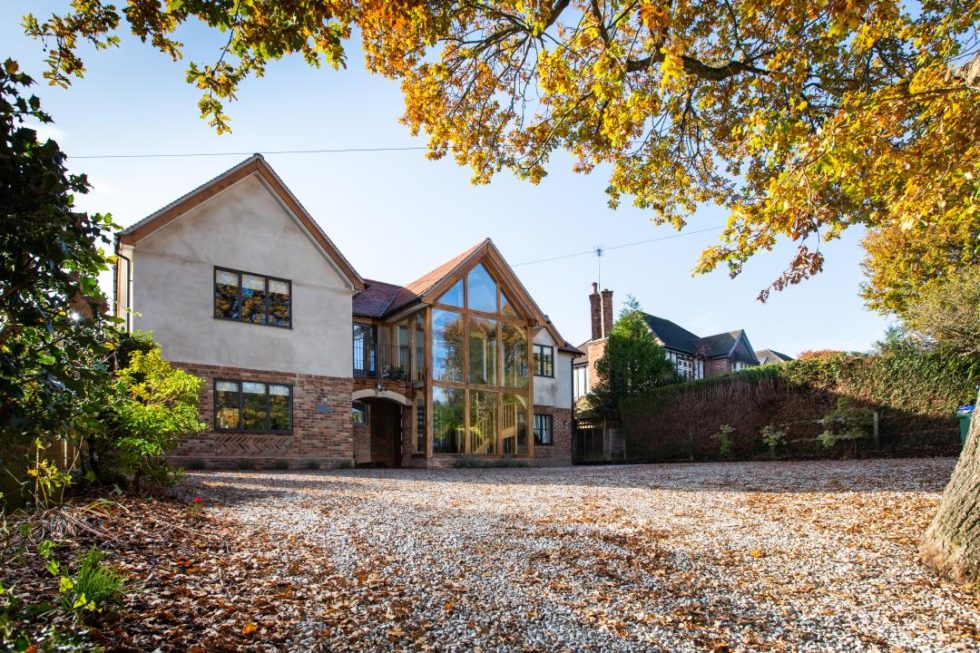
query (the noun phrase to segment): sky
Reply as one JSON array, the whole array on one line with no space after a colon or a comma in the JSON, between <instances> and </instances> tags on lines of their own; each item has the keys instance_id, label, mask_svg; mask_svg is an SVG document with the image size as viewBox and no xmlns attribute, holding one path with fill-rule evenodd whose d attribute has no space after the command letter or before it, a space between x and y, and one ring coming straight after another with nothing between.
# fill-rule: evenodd
<instances>
[{"instance_id":1,"label":"sky","mask_svg":"<svg viewBox=\"0 0 980 653\"><path fill-rule=\"evenodd\" d=\"M838 241L820 244L826 259L824 273L759 302L755 296L784 270L795 249L788 241L752 259L734 280L722 268L706 275L691 276L701 250L714 243L728 215L716 206L701 207L683 232L650 223L651 214L631 207L625 198L619 210L609 210L604 190L609 181L600 169L590 175L572 173L570 157L553 157L548 176L537 186L503 173L483 187L470 184L471 173L448 158L430 162L422 151L304 154L271 154L283 150L425 146L424 138L413 138L399 121L404 105L396 82L366 73L356 42L349 45L347 70L311 69L298 57L271 63L263 79L247 81L226 111L232 118L233 134L219 136L198 116L198 91L183 80L188 61L214 62L220 45L218 35L196 26L185 27L178 36L185 44L185 61L177 62L128 36L119 48L98 52L82 49L88 72L67 90L48 86L43 78L43 45L25 36L19 23L28 10L40 19L67 6L68 2L5 0L0 5L0 59L12 57L38 82L33 90L55 122L39 132L56 140L69 156L70 171L87 174L94 190L77 201L81 210L107 212L124 228L259 151L363 277L405 284L488 236L493 240L537 302L567 340L576 345L590 338L589 295L594 280L613 291L617 312L628 295L635 297L645 311L668 319L701 336L743 328L756 349L771 348L793 356L812 349L869 350L889 324L885 318L865 308L858 292L862 281L860 231L851 229ZM193 157L82 158L102 155L216 153L241 154ZM600 260L592 252L597 246L607 249ZM619 245L654 240L627 248Z\"/></svg>"}]
</instances>

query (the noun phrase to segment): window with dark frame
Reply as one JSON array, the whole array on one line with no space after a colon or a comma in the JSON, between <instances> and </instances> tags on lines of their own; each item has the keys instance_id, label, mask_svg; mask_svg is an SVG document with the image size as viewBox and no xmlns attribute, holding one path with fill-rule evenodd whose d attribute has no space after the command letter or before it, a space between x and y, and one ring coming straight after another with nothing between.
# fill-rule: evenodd
<instances>
[{"instance_id":1,"label":"window with dark frame","mask_svg":"<svg viewBox=\"0 0 980 653\"><path fill-rule=\"evenodd\" d=\"M290 385L259 382L216 379L214 383L214 426L216 431L262 432L288 434L292 432L292 389Z\"/></svg>"},{"instance_id":2,"label":"window with dark frame","mask_svg":"<svg viewBox=\"0 0 980 653\"><path fill-rule=\"evenodd\" d=\"M536 413L534 416L534 437L536 445L548 446L553 444L553 416L549 414L540 414Z\"/></svg>"},{"instance_id":3,"label":"window with dark frame","mask_svg":"<svg viewBox=\"0 0 980 653\"><path fill-rule=\"evenodd\" d=\"M262 275L215 267L214 272L214 318L219 319L252 323L283 328L291 328L291 281Z\"/></svg>"},{"instance_id":4,"label":"window with dark frame","mask_svg":"<svg viewBox=\"0 0 980 653\"><path fill-rule=\"evenodd\" d=\"M369 425L369 408L366 403L359 401L352 401L352 423L355 425Z\"/></svg>"},{"instance_id":5,"label":"window with dark frame","mask_svg":"<svg viewBox=\"0 0 980 653\"><path fill-rule=\"evenodd\" d=\"M548 377L554 377L554 348L550 346L535 344L533 347L535 366L535 376Z\"/></svg>"}]
</instances>

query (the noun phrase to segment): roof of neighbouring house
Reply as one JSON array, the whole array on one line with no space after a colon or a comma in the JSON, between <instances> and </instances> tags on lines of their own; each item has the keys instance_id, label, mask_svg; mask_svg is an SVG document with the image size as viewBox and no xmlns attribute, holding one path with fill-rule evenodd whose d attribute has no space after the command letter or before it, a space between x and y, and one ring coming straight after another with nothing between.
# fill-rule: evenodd
<instances>
[{"instance_id":1,"label":"roof of neighbouring house","mask_svg":"<svg viewBox=\"0 0 980 653\"><path fill-rule=\"evenodd\" d=\"M793 360L793 358L787 355L777 351L769 349L755 351L755 354L761 364L784 362Z\"/></svg>"},{"instance_id":2,"label":"roof of neighbouring house","mask_svg":"<svg viewBox=\"0 0 980 653\"><path fill-rule=\"evenodd\" d=\"M405 287L371 279L365 279L365 290L353 296L352 305L353 315L374 318L379 318L388 313L399 294L405 291Z\"/></svg>"},{"instance_id":3,"label":"roof of neighbouring house","mask_svg":"<svg viewBox=\"0 0 980 653\"><path fill-rule=\"evenodd\" d=\"M698 352L701 339L696 335L669 320L649 314L644 314L645 321L653 333L663 344L665 348L681 351L692 355Z\"/></svg>"}]
</instances>

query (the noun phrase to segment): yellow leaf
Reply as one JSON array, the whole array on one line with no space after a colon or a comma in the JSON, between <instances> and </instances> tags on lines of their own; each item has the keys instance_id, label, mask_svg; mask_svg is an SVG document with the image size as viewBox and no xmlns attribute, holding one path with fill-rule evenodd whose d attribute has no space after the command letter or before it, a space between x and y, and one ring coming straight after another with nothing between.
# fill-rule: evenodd
<instances>
[{"instance_id":1,"label":"yellow leaf","mask_svg":"<svg viewBox=\"0 0 980 653\"><path fill-rule=\"evenodd\" d=\"M242 629L242 635L249 636L256 632L258 629L257 625L249 621Z\"/></svg>"},{"instance_id":2,"label":"yellow leaf","mask_svg":"<svg viewBox=\"0 0 980 653\"><path fill-rule=\"evenodd\" d=\"M752 549L750 552L750 556L754 558L761 558L765 556L765 553L760 549Z\"/></svg>"}]
</instances>

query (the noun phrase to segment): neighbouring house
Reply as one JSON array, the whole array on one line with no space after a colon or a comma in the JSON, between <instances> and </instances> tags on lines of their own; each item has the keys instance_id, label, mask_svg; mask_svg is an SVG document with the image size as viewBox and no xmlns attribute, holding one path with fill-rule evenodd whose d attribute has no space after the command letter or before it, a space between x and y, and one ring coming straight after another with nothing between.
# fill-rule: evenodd
<instances>
[{"instance_id":1,"label":"neighbouring house","mask_svg":"<svg viewBox=\"0 0 980 653\"><path fill-rule=\"evenodd\" d=\"M793 358L787 355L777 351L769 349L764 349L758 350L755 353L760 365L775 364L794 360Z\"/></svg>"},{"instance_id":2,"label":"neighbouring house","mask_svg":"<svg viewBox=\"0 0 980 653\"><path fill-rule=\"evenodd\" d=\"M699 336L664 318L644 313L645 321L653 337L665 350L680 377L689 380L700 379L736 371L760 364L744 330L737 330L704 337ZM613 326L613 291L606 289L600 291L594 282L590 299L592 338L578 347L583 353L573 361L573 384L575 401L588 394L598 381L594 365L604 354L606 339Z\"/></svg>"},{"instance_id":3,"label":"neighbouring house","mask_svg":"<svg viewBox=\"0 0 980 653\"><path fill-rule=\"evenodd\" d=\"M206 379L199 410L208 431L184 438L172 458L178 463L199 460L215 466L233 466L245 460L254 465L301 466L376 465L426 467L456 465L460 459L514 459L533 464L571 463L572 359L581 353L562 338L488 238L410 284L400 285L362 278L261 156L255 155L120 233L117 238L116 306L128 329L150 331L172 364Z\"/></svg>"}]
</instances>

